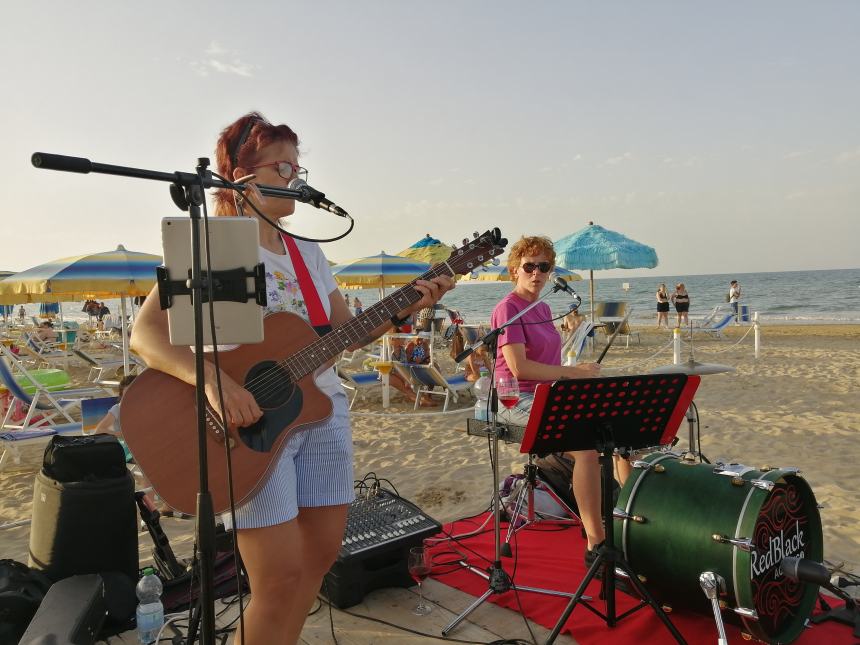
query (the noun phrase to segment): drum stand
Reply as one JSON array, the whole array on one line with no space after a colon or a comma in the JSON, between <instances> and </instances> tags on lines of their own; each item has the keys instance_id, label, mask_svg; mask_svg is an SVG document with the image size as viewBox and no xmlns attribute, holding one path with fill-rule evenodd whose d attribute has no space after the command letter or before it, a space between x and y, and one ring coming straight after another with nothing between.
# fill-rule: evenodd
<instances>
[{"instance_id":1,"label":"drum stand","mask_svg":"<svg viewBox=\"0 0 860 645\"><path fill-rule=\"evenodd\" d=\"M700 463L711 463L700 450L701 443L700 440L700 427L698 409L694 401L691 401L685 415L688 426L688 450L682 457L685 461L692 462L698 461Z\"/></svg>"},{"instance_id":2,"label":"drum stand","mask_svg":"<svg viewBox=\"0 0 860 645\"><path fill-rule=\"evenodd\" d=\"M510 542L515 533L532 525L544 522L561 525L577 526L581 524L577 514L561 499L548 483L546 491L550 496L566 513L567 517L536 518L534 503L534 493L537 483L537 467L533 462L534 455L530 453L528 457L528 462L524 468L525 480L520 490L509 518L509 522L505 541L501 546L501 555L505 557L512 557ZM522 511L525 504L527 509L525 515ZM525 519L520 523L521 518Z\"/></svg>"}]
</instances>

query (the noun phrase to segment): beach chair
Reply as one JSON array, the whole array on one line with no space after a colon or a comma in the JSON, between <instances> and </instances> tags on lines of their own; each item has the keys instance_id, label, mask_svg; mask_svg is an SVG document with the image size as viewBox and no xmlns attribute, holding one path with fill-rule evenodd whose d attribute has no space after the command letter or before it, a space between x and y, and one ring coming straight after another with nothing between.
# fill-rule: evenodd
<instances>
[{"instance_id":1,"label":"beach chair","mask_svg":"<svg viewBox=\"0 0 860 645\"><path fill-rule=\"evenodd\" d=\"M124 365L122 358L97 358L80 349L73 349L72 353L90 367L87 379L89 382L98 383L103 382L103 377L106 372L113 373L113 377L115 378ZM139 367L139 361L130 355L130 370L135 372Z\"/></svg>"},{"instance_id":2,"label":"beach chair","mask_svg":"<svg viewBox=\"0 0 860 645\"><path fill-rule=\"evenodd\" d=\"M574 333L572 333L562 347L562 363L566 361L569 353L573 352L576 362L579 362L579 359L587 343L587 339L594 329L593 323L589 321L584 321L579 325Z\"/></svg>"},{"instance_id":3,"label":"beach chair","mask_svg":"<svg viewBox=\"0 0 860 645\"><path fill-rule=\"evenodd\" d=\"M27 332L22 335L23 342L19 344L19 350L29 358L37 367L42 366L53 366L62 365L64 368L68 366L68 353L64 350L58 349L57 344L46 342L41 340L33 333Z\"/></svg>"},{"instance_id":4,"label":"beach chair","mask_svg":"<svg viewBox=\"0 0 860 645\"><path fill-rule=\"evenodd\" d=\"M694 329L695 333L702 332L709 333L715 338L723 338L723 329L734 322L735 317L733 313L727 313L718 321L712 325L708 326L702 326Z\"/></svg>"},{"instance_id":5,"label":"beach chair","mask_svg":"<svg viewBox=\"0 0 860 645\"><path fill-rule=\"evenodd\" d=\"M337 372L342 384L345 389L352 391L352 395L349 406L351 411L360 392L364 398L364 393L372 388L378 388L380 384L380 376L378 372L374 371L369 371L349 373L337 367Z\"/></svg>"},{"instance_id":6,"label":"beach chair","mask_svg":"<svg viewBox=\"0 0 860 645\"><path fill-rule=\"evenodd\" d=\"M0 456L0 472L10 460L20 464L20 449L29 444L46 443L54 434L81 434L83 424L75 421L69 413L80 406L82 400L89 396L101 396L111 393L100 388L71 389L52 391L44 387L33 378L29 379L35 390L33 395L28 394L14 376L12 369L5 355L0 360L0 383L8 390L12 397L0 428L0 445L2 449ZM19 422L11 421L17 407L16 402L21 402L21 407L26 408L23 419ZM27 371L20 372L26 376ZM16 369L21 370L20 364Z\"/></svg>"},{"instance_id":7,"label":"beach chair","mask_svg":"<svg viewBox=\"0 0 860 645\"><path fill-rule=\"evenodd\" d=\"M414 409L418 408L422 394L427 394L433 396L444 396L443 412L446 411L451 399L456 403L461 393L470 392L473 384L465 379L465 375L459 374L445 377L434 365L401 364L408 369L408 371L413 388L416 394Z\"/></svg>"},{"instance_id":8,"label":"beach chair","mask_svg":"<svg viewBox=\"0 0 860 645\"><path fill-rule=\"evenodd\" d=\"M631 338L636 337L637 342L641 344L641 340L639 332L631 330L628 322L623 320L627 313L627 303L623 301L608 301L606 302L597 302L595 308L595 315L602 325L606 336L611 336L619 326L618 337L624 337L626 341L626 347L629 347Z\"/></svg>"}]
</instances>

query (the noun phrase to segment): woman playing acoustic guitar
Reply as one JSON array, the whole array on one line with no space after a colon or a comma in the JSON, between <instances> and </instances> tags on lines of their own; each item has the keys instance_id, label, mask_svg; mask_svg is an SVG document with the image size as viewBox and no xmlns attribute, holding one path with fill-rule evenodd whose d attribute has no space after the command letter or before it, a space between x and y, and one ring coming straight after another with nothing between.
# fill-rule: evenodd
<instances>
[{"instance_id":1,"label":"woman playing acoustic guitar","mask_svg":"<svg viewBox=\"0 0 860 645\"><path fill-rule=\"evenodd\" d=\"M330 399L333 412L328 418L285 439L260 488L236 510L238 542L253 594L245 614L244 644L295 643L323 579L338 555L345 527L348 506L353 499L352 444L346 397L334 370L329 367L315 375L316 387ZM274 125L257 113L246 114L224 129L218 139L216 155L219 174L235 181L255 174L254 183L285 188L293 177L306 178L307 171L298 165L298 137L287 125ZM135 323L132 346L150 367L193 385L195 381L194 357L190 348L170 346L166 313L159 308L158 297L147 298ZM314 297L303 293L296 275L302 271L300 262L297 271L280 233L260 218L260 260L265 263L269 312L290 312L308 320ZM222 370L221 377L225 409L221 415L213 364L207 360L205 391L209 404L227 421L231 434L254 423L264 415L253 395ZM324 254L317 243L294 240L322 307L335 330L353 317L336 286ZM444 276L414 283L421 299L394 315L401 319L437 302L454 285L451 278ZM273 221L294 214L294 200L264 197L253 187L243 196ZM217 215L237 215L233 194L222 190L216 196ZM354 347L363 346L393 327L390 321L371 330ZM246 216L258 217L247 202L242 209ZM235 642L243 642L238 631Z\"/></svg>"}]
</instances>

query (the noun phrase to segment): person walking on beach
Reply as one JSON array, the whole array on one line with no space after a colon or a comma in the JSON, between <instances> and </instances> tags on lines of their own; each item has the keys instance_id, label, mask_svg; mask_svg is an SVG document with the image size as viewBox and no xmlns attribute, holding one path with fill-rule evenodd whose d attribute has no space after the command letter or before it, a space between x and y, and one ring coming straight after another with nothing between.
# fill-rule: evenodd
<instances>
[{"instance_id":1,"label":"person walking on beach","mask_svg":"<svg viewBox=\"0 0 860 645\"><path fill-rule=\"evenodd\" d=\"M349 293L344 293L344 300L345 304L347 307L348 309L350 306L350 298L348 294Z\"/></svg>"},{"instance_id":2,"label":"person walking on beach","mask_svg":"<svg viewBox=\"0 0 860 645\"><path fill-rule=\"evenodd\" d=\"M236 509L236 538L253 593L244 615L244 629L237 630L233 642L248 645L295 644L324 579L341 549L349 505L353 500L353 450L347 397L333 368L319 368L313 377L321 394L329 399L331 414L327 419L309 423L285 438L258 490ZM216 215L259 217L259 255L266 267L267 310L276 316L285 311L308 322L309 310L320 309L335 330L353 319L335 282L327 260L318 243L299 239L293 240L266 223L294 215L294 199L264 198L253 182L285 189L292 178L305 177L308 171L298 165L298 136L288 125L271 123L256 111L238 118L221 132L216 147L217 173L247 186L242 194L223 189L215 193ZM150 369L160 370L191 385L195 384L195 361L191 348L171 345L166 311L161 311L156 287L139 312L131 343ZM204 391L212 410L227 423L227 431L240 443L239 429L255 424L263 414L253 394L221 369L224 409L220 406L215 363L206 359ZM357 349L378 338L405 317L436 302L455 285L448 276L413 282L420 299L368 333L350 349ZM267 343L279 348L289 342L288 338L267 337L261 351ZM125 394L125 404L139 381Z\"/></svg>"},{"instance_id":3,"label":"person walking on beach","mask_svg":"<svg viewBox=\"0 0 860 645\"><path fill-rule=\"evenodd\" d=\"M362 303L358 297L356 296L353 301L354 312L355 316L361 315L363 312L363 307Z\"/></svg>"},{"instance_id":4,"label":"person walking on beach","mask_svg":"<svg viewBox=\"0 0 860 645\"><path fill-rule=\"evenodd\" d=\"M741 295L741 288L739 283L736 279L730 282L730 288L728 294L728 301L731 305L736 324L739 324L739 302Z\"/></svg>"},{"instance_id":5,"label":"person walking on beach","mask_svg":"<svg viewBox=\"0 0 860 645\"><path fill-rule=\"evenodd\" d=\"M535 387L540 383L573 378L594 378L600 374L600 365L596 363L580 363L575 366L561 366L561 336L552 322L552 315L547 303L540 303L520 319L521 324L511 325L499 339L495 370L498 378L514 376L518 381L520 395L517 403L510 409L500 410L499 417L510 424L526 425L534 398ZM507 264L514 289L498 303L492 313L490 327L498 328L538 299L553 268L556 254L551 239L541 236L521 237L511 248ZM575 459L576 465L573 471L573 488L583 526L587 537L586 566L590 566L597 557L597 548L606 540L600 513L601 493L600 472L597 452L593 449L566 453Z\"/></svg>"},{"instance_id":6,"label":"person walking on beach","mask_svg":"<svg viewBox=\"0 0 860 645\"><path fill-rule=\"evenodd\" d=\"M664 322L668 331L668 316L670 300L665 283L661 283L656 293L657 309L657 328L660 329L661 325L661 321Z\"/></svg>"},{"instance_id":7,"label":"person walking on beach","mask_svg":"<svg viewBox=\"0 0 860 645\"><path fill-rule=\"evenodd\" d=\"M684 283L678 283L674 292L671 297L677 313L677 327L688 324L688 314L690 303L690 299L685 287Z\"/></svg>"}]
</instances>

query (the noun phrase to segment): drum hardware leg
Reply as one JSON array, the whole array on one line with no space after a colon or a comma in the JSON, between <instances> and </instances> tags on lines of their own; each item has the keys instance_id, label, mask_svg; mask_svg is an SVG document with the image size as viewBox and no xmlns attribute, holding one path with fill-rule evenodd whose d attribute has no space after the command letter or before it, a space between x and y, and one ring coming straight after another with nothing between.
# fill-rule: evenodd
<instances>
[{"instance_id":1,"label":"drum hardware leg","mask_svg":"<svg viewBox=\"0 0 860 645\"><path fill-rule=\"evenodd\" d=\"M534 492L537 486L537 475L538 467L533 463L534 455L529 454L527 463L524 467L525 480L509 517L509 522L505 541L501 546L501 556L506 557L512 557L510 542L516 532L538 523L547 522L555 524L577 526L581 523L576 513L554 492L550 486L546 486L546 491L550 496L567 514L568 518L536 518L534 508ZM521 524L519 519L523 516L522 508L527 504L528 510L524 520Z\"/></svg>"},{"instance_id":2,"label":"drum hardware leg","mask_svg":"<svg viewBox=\"0 0 860 645\"><path fill-rule=\"evenodd\" d=\"M710 600L718 633L718 645L728 645L728 642L721 613L721 609L718 597L719 587L723 586L719 576L710 571L701 573L699 579L700 585L706 597Z\"/></svg>"},{"instance_id":3,"label":"drum hardware leg","mask_svg":"<svg viewBox=\"0 0 860 645\"><path fill-rule=\"evenodd\" d=\"M713 534L712 539L716 542L725 544L729 544L746 552L751 552L755 548L750 538L731 538L727 536L718 534Z\"/></svg>"},{"instance_id":4,"label":"drum hardware leg","mask_svg":"<svg viewBox=\"0 0 860 645\"><path fill-rule=\"evenodd\" d=\"M583 598L583 594L587 586L597 575L599 570L603 567L602 582L606 605L606 614L602 613L593 606L586 604L587 608L605 621L608 627L614 627L618 621L647 605L651 608L679 644L686 645L686 641L635 573L620 551L614 546L613 501L610 495L602 495L602 512L605 529L605 541L598 551L598 555L547 639L546 645L554 643L571 613ZM616 615L615 590L615 571L616 567L626 574L630 583L642 599L640 604L620 615ZM598 449L603 490L612 491L614 443L612 439L611 427L604 427Z\"/></svg>"},{"instance_id":5,"label":"drum hardware leg","mask_svg":"<svg viewBox=\"0 0 860 645\"><path fill-rule=\"evenodd\" d=\"M686 419L688 423L688 450L683 456L683 462L690 463L711 463L701 451L700 432L700 422L697 405L692 400L686 412Z\"/></svg>"}]
</instances>

